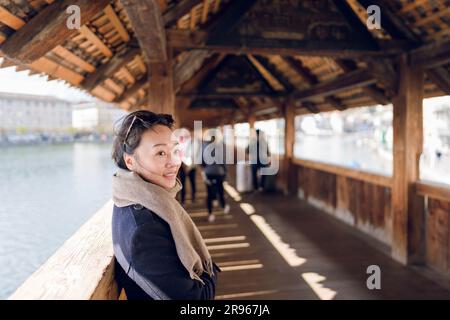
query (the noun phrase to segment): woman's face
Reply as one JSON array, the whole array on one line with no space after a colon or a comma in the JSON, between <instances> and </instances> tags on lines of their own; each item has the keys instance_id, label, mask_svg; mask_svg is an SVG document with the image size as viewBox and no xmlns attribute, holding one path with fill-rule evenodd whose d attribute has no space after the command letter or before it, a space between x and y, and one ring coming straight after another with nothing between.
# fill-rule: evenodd
<instances>
[{"instance_id":1,"label":"woman's face","mask_svg":"<svg viewBox=\"0 0 450 320\"><path fill-rule=\"evenodd\" d=\"M181 164L179 145L175 135L172 134L172 130L165 126L161 125L156 126L144 132L139 145L132 156L124 154L126 164L129 169L137 173L146 180L162 187L169 189L175 186L177 174Z\"/></svg>"}]
</instances>

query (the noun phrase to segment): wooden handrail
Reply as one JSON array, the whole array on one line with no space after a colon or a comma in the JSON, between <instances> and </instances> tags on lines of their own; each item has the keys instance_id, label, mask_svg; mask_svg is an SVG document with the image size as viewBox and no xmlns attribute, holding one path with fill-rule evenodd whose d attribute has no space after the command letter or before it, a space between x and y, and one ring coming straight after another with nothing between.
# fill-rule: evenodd
<instances>
[{"instance_id":1,"label":"wooden handrail","mask_svg":"<svg viewBox=\"0 0 450 320\"><path fill-rule=\"evenodd\" d=\"M118 299L118 291L114 276L114 261L111 224L113 202L110 200L70 238L56 252L8 298L12 300L38 300L42 299L59 300L82 300L97 299L114 300Z\"/></svg>"},{"instance_id":2,"label":"wooden handrail","mask_svg":"<svg viewBox=\"0 0 450 320\"><path fill-rule=\"evenodd\" d=\"M417 181L415 184L416 192L418 195L427 196L438 199L450 202L450 186L445 184L428 181Z\"/></svg>"},{"instance_id":3,"label":"wooden handrail","mask_svg":"<svg viewBox=\"0 0 450 320\"><path fill-rule=\"evenodd\" d=\"M384 175L371 173L351 168L329 164L327 163L308 160L296 158L292 159L295 164L312 169L323 171L334 174L351 178L359 180L381 186L391 188L393 181L392 177Z\"/></svg>"}]
</instances>

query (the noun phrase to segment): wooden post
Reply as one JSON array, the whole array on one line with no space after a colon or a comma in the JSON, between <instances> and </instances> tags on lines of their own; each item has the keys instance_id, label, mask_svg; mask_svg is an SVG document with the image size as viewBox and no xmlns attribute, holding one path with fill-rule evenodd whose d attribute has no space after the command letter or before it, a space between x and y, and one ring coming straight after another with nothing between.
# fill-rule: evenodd
<instances>
[{"instance_id":1,"label":"wooden post","mask_svg":"<svg viewBox=\"0 0 450 320\"><path fill-rule=\"evenodd\" d=\"M172 52L171 47L167 44L165 27L160 7L156 0L125 0L122 4L129 18L140 46L144 54L149 71L149 75L148 80L150 85L148 95L148 102L151 110L158 113L168 113L173 115L176 121L175 106L175 95L174 90Z\"/></svg>"},{"instance_id":2,"label":"wooden post","mask_svg":"<svg viewBox=\"0 0 450 320\"><path fill-rule=\"evenodd\" d=\"M250 130L254 129L254 125L256 121L256 118L253 112L250 111L250 112L248 116L248 121L250 128Z\"/></svg>"},{"instance_id":3,"label":"wooden post","mask_svg":"<svg viewBox=\"0 0 450 320\"><path fill-rule=\"evenodd\" d=\"M283 108L285 121L285 126L284 130L285 136L284 141L285 145L284 166L285 189L285 193L293 195L297 194L298 182L297 166L293 162L294 154L295 132L295 106L288 101L285 104Z\"/></svg>"},{"instance_id":4,"label":"wooden post","mask_svg":"<svg viewBox=\"0 0 450 320\"><path fill-rule=\"evenodd\" d=\"M423 146L423 112L422 108L424 75L423 70L408 63L407 56L403 54L400 58L399 69L399 86L397 95L393 100L393 129L394 135L393 154L394 158L393 165L392 214L392 239L391 253L394 259L404 264L420 261L423 257L424 239L424 202L414 194L414 182L419 179L419 160Z\"/></svg>"},{"instance_id":5,"label":"wooden post","mask_svg":"<svg viewBox=\"0 0 450 320\"><path fill-rule=\"evenodd\" d=\"M171 56L169 53L169 58L166 62L152 63L150 64L149 91L149 103L151 110L157 113L164 113L173 115L175 121L178 121L175 106L175 98L173 76L173 68Z\"/></svg>"}]
</instances>

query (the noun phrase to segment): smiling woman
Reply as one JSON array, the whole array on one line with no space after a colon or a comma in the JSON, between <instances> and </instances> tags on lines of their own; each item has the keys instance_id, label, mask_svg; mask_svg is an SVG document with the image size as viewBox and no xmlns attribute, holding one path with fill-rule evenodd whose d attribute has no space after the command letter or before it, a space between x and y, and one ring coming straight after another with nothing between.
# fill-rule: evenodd
<instances>
[{"instance_id":1,"label":"smiling woman","mask_svg":"<svg viewBox=\"0 0 450 320\"><path fill-rule=\"evenodd\" d=\"M177 192L182 188L176 176L181 164L177 138L172 132L173 116L141 110L131 113L122 121L116 135L113 148L113 160L119 168L113 177L113 198L114 202L112 226L114 253L118 263L116 275L119 286L123 287L128 299L214 299L215 289L219 267L213 263L203 238L188 214L175 198Z\"/></svg>"}]
</instances>

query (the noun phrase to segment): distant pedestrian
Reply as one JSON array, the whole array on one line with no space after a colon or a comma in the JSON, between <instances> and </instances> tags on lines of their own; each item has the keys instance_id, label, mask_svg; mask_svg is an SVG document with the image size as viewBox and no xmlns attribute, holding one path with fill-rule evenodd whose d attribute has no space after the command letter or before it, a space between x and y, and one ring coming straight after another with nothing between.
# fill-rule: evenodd
<instances>
[{"instance_id":1,"label":"distant pedestrian","mask_svg":"<svg viewBox=\"0 0 450 320\"><path fill-rule=\"evenodd\" d=\"M203 143L202 154L202 168L203 166L202 176L207 189L207 199L208 221L212 223L215 219L215 216L213 212L213 200L218 199L220 204L223 209L225 214L228 214L230 210L230 206L226 202L224 194L223 182L225 181L226 175L226 168L223 157L216 153L216 151L221 153L223 156L225 147L223 143L218 142L214 136L212 136L210 141ZM214 159L219 159L214 161L207 161L209 160L204 158L209 156Z\"/></svg>"}]
</instances>

